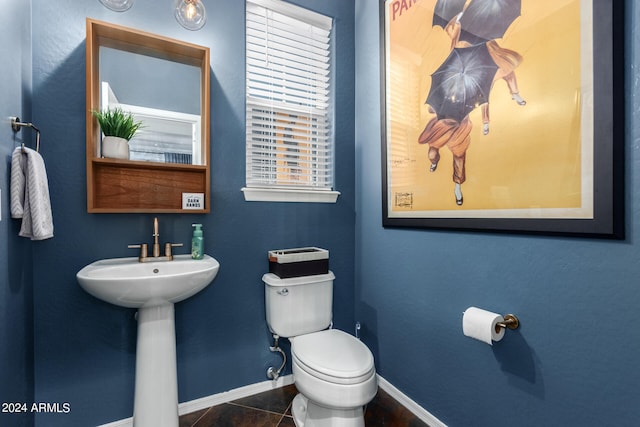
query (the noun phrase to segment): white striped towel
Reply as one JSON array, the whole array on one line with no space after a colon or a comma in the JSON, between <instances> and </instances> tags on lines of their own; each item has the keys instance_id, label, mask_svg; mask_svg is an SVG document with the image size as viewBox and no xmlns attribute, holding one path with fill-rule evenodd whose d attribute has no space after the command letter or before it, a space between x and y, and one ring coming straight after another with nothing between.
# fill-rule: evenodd
<instances>
[{"instance_id":1,"label":"white striped towel","mask_svg":"<svg viewBox=\"0 0 640 427\"><path fill-rule=\"evenodd\" d=\"M47 176L43 159L39 153L29 148L17 147L12 154L10 191L11 201L11 218L21 218L22 222L19 235L34 240L43 240L53 237L53 223Z\"/></svg>"}]
</instances>

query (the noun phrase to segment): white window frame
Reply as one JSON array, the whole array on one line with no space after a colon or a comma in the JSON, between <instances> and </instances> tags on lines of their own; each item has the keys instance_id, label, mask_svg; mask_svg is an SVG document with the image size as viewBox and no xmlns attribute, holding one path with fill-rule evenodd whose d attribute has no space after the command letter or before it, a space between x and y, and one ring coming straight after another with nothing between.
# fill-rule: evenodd
<instances>
[{"instance_id":1,"label":"white window frame","mask_svg":"<svg viewBox=\"0 0 640 427\"><path fill-rule=\"evenodd\" d=\"M247 40L246 53L247 62L246 79L246 186L242 189L246 201L305 202L335 203L340 192L334 190L334 145L332 108L333 101L331 77L333 48L331 44L332 18L311 11L279 0L246 0L246 35ZM293 83L308 68L316 68L314 59L304 58L309 63L295 62L301 56L288 55L301 47L307 52L320 51L319 68L326 67L326 75L319 85L309 85L308 80L301 84ZM279 37L279 27L284 25L286 33L303 27L312 34L320 33L329 41L315 48L310 41L300 45L295 38ZM302 92L301 87L314 89ZM289 42L298 45L289 47Z\"/></svg>"}]
</instances>

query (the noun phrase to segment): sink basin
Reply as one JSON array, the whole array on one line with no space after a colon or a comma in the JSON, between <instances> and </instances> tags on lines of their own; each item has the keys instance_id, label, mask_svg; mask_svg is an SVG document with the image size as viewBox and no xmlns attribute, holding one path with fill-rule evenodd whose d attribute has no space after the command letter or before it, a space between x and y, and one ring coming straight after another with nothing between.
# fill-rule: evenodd
<instances>
[{"instance_id":1,"label":"sink basin","mask_svg":"<svg viewBox=\"0 0 640 427\"><path fill-rule=\"evenodd\" d=\"M77 274L77 280L85 291L99 299L123 307L137 308L137 339L133 422L134 427L179 427L174 303L181 301L199 292L212 282L220 267L218 261L205 254L202 260L193 260L190 255L176 255L172 261L155 261L140 263L137 258L116 258L96 261L81 269Z\"/></svg>"},{"instance_id":2,"label":"sink basin","mask_svg":"<svg viewBox=\"0 0 640 427\"><path fill-rule=\"evenodd\" d=\"M175 255L173 261L138 262L138 258L117 258L101 260L89 264L77 273L77 280L84 290L95 297L118 306L135 308L179 302L194 295L206 287L215 277L219 269L219 263L213 258L207 255L200 260L193 260L190 255Z\"/></svg>"}]
</instances>

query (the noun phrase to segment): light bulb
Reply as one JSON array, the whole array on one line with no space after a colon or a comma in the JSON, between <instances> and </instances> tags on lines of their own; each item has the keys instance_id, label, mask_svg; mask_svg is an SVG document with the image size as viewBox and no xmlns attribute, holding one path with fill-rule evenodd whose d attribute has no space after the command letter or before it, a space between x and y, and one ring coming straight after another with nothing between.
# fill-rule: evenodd
<instances>
[{"instance_id":1,"label":"light bulb","mask_svg":"<svg viewBox=\"0 0 640 427\"><path fill-rule=\"evenodd\" d=\"M179 0L179 2L175 9L174 15L177 21L185 28L191 30L198 30L204 26L206 22L206 12L204 6L200 0Z\"/></svg>"},{"instance_id":2,"label":"light bulb","mask_svg":"<svg viewBox=\"0 0 640 427\"><path fill-rule=\"evenodd\" d=\"M186 7L186 15L187 19L192 20L194 20L193 19L197 12L197 8L192 4L194 3L188 3L188 4Z\"/></svg>"},{"instance_id":3,"label":"light bulb","mask_svg":"<svg viewBox=\"0 0 640 427\"><path fill-rule=\"evenodd\" d=\"M104 6L114 11L123 12L129 9L133 4L134 0L99 0Z\"/></svg>"}]
</instances>

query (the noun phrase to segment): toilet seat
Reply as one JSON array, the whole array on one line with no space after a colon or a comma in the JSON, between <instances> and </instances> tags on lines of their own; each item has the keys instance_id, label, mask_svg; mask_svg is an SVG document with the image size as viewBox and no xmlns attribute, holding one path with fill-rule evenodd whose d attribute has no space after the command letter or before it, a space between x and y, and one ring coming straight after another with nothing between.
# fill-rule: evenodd
<instances>
[{"instance_id":1,"label":"toilet seat","mask_svg":"<svg viewBox=\"0 0 640 427\"><path fill-rule=\"evenodd\" d=\"M292 357L299 368L314 377L335 384L358 384L366 381L376 374L373 357L367 346L351 335L337 329L330 329L296 337L291 339L292 344L291 349Z\"/></svg>"}]
</instances>

